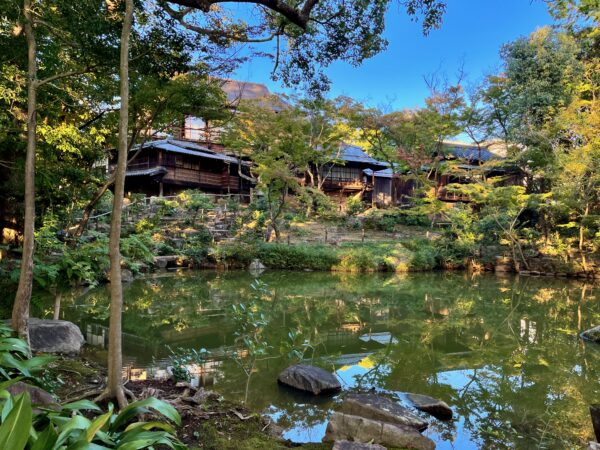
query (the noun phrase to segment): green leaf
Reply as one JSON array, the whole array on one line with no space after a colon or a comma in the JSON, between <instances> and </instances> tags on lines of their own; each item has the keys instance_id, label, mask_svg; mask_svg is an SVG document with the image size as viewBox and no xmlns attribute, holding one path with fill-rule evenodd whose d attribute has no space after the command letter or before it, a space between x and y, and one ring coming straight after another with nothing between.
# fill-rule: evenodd
<instances>
[{"instance_id":1,"label":"green leaf","mask_svg":"<svg viewBox=\"0 0 600 450\"><path fill-rule=\"evenodd\" d=\"M92 442L97 432L104 427L104 426L110 419L113 413L112 403L109 407L109 411L103 415L100 416L94 420L90 426L86 431L85 436L87 442L90 443Z\"/></svg>"},{"instance_id":2,"label":"green leaf","mask_svg":"<svg viewBox=\"0 0 600 450\"><path fill-rule=\"evenodd\" d=\"M26 342L20 339L16 338L4 338L0 340L0 351L18 352L24 355L28 355L29 350L28 346Z\"/></svg>"},{"instance_id":3,"label":"green leaf","mask_svg":"<svg viewBox=\"0 0 600 450\"><path fill-rule=\"evenodd\" d=\"M15 399L14 405L8 416L0 427L0 448L4 450L20 450L24 449L29 437L29 433L32 423L32 414L31 401L28 393L24 392Z\"/></svg>"},{"instance_id":4,"label":"green leaf","mask_svg":"<svg viewBox=\"0 0 600 450\"><path fill-rule=\"evenodd\" d=\"M160 444L168 446L169 448L176 449L177 440L170 434L165 432L160 432L144 431L139 433L135 432L124 433L124 437L115 449L116 450L136 450L143 449Z\"/></svg>"},{"instance_id":5,"label":"green leaf","mask_svg":"<svg viewBox=\"0 0 600 450\"><path fill-rule=\"evenodd\" d=\"M69 403L62 406L62 409L71 411L78 410L88 410L101 411L101 408L93 402L86 400L81 400L75 402Z\"/></svg>"},{"instance_id":6,"label":"green leaf","mask_svg":"<svg viewBox=\"0 0 600 450\"><path fill-rule=\"evenodd\" d=\"M175 424L180 425L181 421L180 415L174 407L165 402L152 397L150 398L132 403L122 410L111 426L111 430L117 430L129 420L139 414L146 413L151 409L164 416L174 422Z\"/></svg>"},{"instance_id":7,"label":"green leaf","mask_svg":"<svg viewBox=\"0 0 600 450\"><path fill-rule=\"evenodd\" d=\"M55 448L60 448L60 446L67 442L70 436L78 437L92 424L88 419L84 417L79 415L75 415L65 424L61 426L59 430L60 432L56 442Z\"/></svg>"},{"instance_id":8,"label":"green leaf","mask_svg":"<svg viewBox=\"0 0 600 450\"><path fill-rule=\"evenodd\" d=\"M42 368L48 364L58 359L54 356L48 355L44 355L40 356L33 357L23 361L23 365L30 370L37 370Z\"/></svg>"},{"instance_id":9,"label":"green leaf","mask_svg":"<svg viewBox=\"0 0 600 450\"><path fill-rule=\"evenodd\" d=\"M32 446L30 450L45 450L52 449L58 437L58 435L53 425L50 422L43 431L38 434L37 438Z\"/></svg>"},{"instance_id":10,"label":"green leaf","mask_svg":"<svg viewBox=\"0 0 600 450\"><path fill-rule=\"evenodd\" d=\"M138 422L130 424L125 430L125 432L130 431L137 429L141 429L147 431L155 429L160 429L174 435L176 431L174 427L167 423L163 422L154 421L152 422Z\"/></svg>"},{"instance_id":11,"label":"green leaf","mask_svg":"<svg viewBox=\"0 0 600 450\"><path fill-rule=\"evenodd\" d=\"M9 387L12 385L13 385L22 380L25 377L20 376L15 378L14 378L4 382L0 383L0 392L4 391Z\"/></svg>"},{"instance_id":12,"label":"green leaf","mask_svg":"<svg viewBox=\"0 0 600 450\"><path fill-rule=\"evenodd\" d=\"M12 354L8 353L0 353L0 366L4 367L13 368L19 370L25 377L30 377L31 375L26 365L23 364L23 362L15 358Z\"/></svg>"}]
</instances>

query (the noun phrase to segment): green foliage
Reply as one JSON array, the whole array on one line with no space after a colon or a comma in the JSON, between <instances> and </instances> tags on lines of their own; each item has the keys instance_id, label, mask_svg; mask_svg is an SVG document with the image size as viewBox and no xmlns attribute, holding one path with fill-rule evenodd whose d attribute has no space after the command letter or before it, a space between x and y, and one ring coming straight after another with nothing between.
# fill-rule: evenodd
<instances>
[{"instance_id":1,"label":"green foliage","mask_svg":"<svg viewBox=\"0 0 600 450\"><path fill-rule=\"evenodd\" d=\"M29 349L26 342L20 339L11 337L12 333L12 329L6 326L0 326L0 377L6 381L14 379L30 379L35 381L37 376L42 372L48 363L57 359L52 356L40 356L30 357L29 353Z\"/></svg>"},{"instance_id":2,"label":"green foliage","mask_svg":"<svg viewBox=\"0 0 600 450\"><path fill-rule=\"evenodd\" d=\"M394 232L397 225L414 226L425 226L430 225L430 219L417 208L407 209L390 208L385 210L374 209L370 210L364 215L363 222L365 229L371 229L389 232Z\"/></svg>"},{"instance_id":3,"label":"green foliage","mask_svg":"<svg viewBox=\"0 0 600 450\"><path fill-rule=\"evenodd\" d=\"M258 247L256 255L266 267L288 270L315 270L328 271L338 262L337 253L327 246L290 246L282 244L263 244Z\"/></svg>"},{"instance_id":4,"label":"green foliage","mask_svg":"<svg viewBox=\"0 0 600 450\"><path fill-rule=\"evenodd\" d=\"M341 253L339 263L334 269L351 272L368 272L377 271L380 266L377 259L375 258L373 253L367 249L363 248L356 248L345 251Z\"/></svg>"},{"instance_id":5,"label":"green foliage","mask_svg":"<svg viewBox=\"0 0 600 450\"><path fill-rule=\"evenodd\" d=\"M346 213L350 216L358 214L364 211L366 207L365 203L359 198L355 196L350 196L346 201Z\"/></svg>"},{"instance_id":6,"label":"green foliage","mask_svg":"<svg viewBox=\"0 0 600 450\"><path fill-rule=\"evenodd\" d=\"M122 255L126 258L126 262L130 264L133 262L142 262L148 264L153 262L154 255L152 251L153 243L151 236L148 234L134 234L121 239L120 245Z\"/></svg>"},{"instance_id":7,"label":"green foliage","mask_svg":"<svg viewBox=\"0 0 600 450\"><path fill-rule=\"evenodd\" d=\"M6 389L11 385L23 379L42 385L39 375L48 363L56 359L51 356L42 356L30 357L27 343L23 340L10 337L11 329L1 326L0 331L0 375L5 381L0 384L0 448L9 450L51 450L67 448L141 449L161 445L178 450L187 448L177 440L173 426L166 422L155 421L143 422L133 420L139 415L152 413L167 419L177 425L181 424L180 416L173 406L154 398L150 398L132 403L123 409L117 414L113 413L113 406L109 404L109 411L90 420L89 415L102 412L97 405L88 401L83 401L46 408L33 409L28 391L13 398Z\"/></svg>"},{"instance_id":8,"label":"green foliage","mask_svg":"<svg viewBox=\"0 0 600 450\"><path fill-rule=\"evenodd\" d=\"M189 366L193 364L200 365L206 362L209 353L206 349L202 348L198 350L194 349L190 349L178 348L174 350L168 346L169 353L168 360L171 368L173 380L176 382L181 381L190 381L191 377Z\"/></svg>"},{"instance_id":9,"label":"green foliage","mask_svg":"<svg viewBox=\"0 0 600 450\"><path fill-rule=\"evenodd\" d=\"M14 398L10 397L6 391L0 391L3 402L3 412L0 427L0 447L4 449L17 450L51 450L59 448L74 448L137 449L153 448L158 445L177 450L182 450L187 448L177 440L173 426L166 422L155 421L151 422L132 421L136 416L148 413L158 414L178 425L182 422L179 415L171 405L154 398L150 398L132 403L117 414L113 413L113 406L109 405L109 411L91 420L85 416L102 411L94 403L85 401L63 405L57 409L36 411L32 407L29 393L25 392Z\"/></svg>"}]
</instances>

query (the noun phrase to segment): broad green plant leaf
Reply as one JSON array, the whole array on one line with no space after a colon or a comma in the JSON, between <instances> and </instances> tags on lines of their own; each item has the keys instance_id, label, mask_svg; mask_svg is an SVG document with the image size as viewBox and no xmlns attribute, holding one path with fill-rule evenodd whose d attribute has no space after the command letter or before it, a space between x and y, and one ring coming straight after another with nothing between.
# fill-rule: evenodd
<instances>
[{"instance_id":1,"label":"broad green plant leaf","mask_svg":"<svg viewBox=\"0 0 600 450\"><path fill-rule=\"evenodd\" d=\"M150 412L151 409L164 416L179 426L181 422L181 417L174 407L165 402L152 397L138 401L132 403L122 410L111 425L111 430L117 430L124 425L131 419L137 415Z\"/></svg>"},{"instance_id":2,"label":"broad green plant leaf","mask_svg":"<svg viewBox=\"0 0 600 450\"><path fill-rule=\"evenodd\" d=\"M15 398L13 407L7 417L0 427L0 448L4 450L23 450L25 447L29 438L32 421L32 414L31 401L28 393L24 392Z\"/></svg>"}]
</instances>

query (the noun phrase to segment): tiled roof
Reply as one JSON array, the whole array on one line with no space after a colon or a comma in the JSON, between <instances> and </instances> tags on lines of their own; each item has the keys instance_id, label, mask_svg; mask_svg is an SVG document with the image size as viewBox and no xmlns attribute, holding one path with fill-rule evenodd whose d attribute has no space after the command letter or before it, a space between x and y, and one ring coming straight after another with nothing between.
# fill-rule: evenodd
<instances>
[{"instance_id":1,"label":"tiled roof","mask_svg":"<svg viewBox=\"0 0 600 450\"><path fill-rule=\"evenodd\" d=\"M140 170L127 170L126 174L128 177L137 176L148 176L152 177L166 174L168 172L167 169L161 166L152 168Z\"/></svg>"},{"instance_id":2,"label":"tiled roof","mask_svg":"<svg viewBox=\"0 0 600 450\"><path fill-rule=\"evenodd\" d=\"M463 159L469 161L487 161L500 158L499 156L489 151L488 149L484 148L479 149L476 145L467 145L460 143L445 142L444 145L444 153L447 157L459 159Z\"/></svg>"},{"instance_id":3,"label":"tiled roof","mask_svg":"<svg viewBox=\"0 0 600 450\"><path fill-rule=\"evenodd\" d=\"M377 167L385 167L389 164L375 159L369 155L360 147L347 144L342 144L342 148L339 155L338 159L348 162L354 162L368 164Z\"/></svg>"},{"instance_id":4,"label":"tiled roof","mask_svg":"<svg viewBox=\"0 0 600 450\"><path fill-rule=\"evenodd\" d=\"M162 149L168 152L191 155L203 158L219 160L229 163L235 164L239 164L239 159L235 157L225 154L212 151L207 147L193 142L171 139L161 140L144 143L144 148L155 148ZM130 151L137 151L140 146L136 146ZM247 164L246 162L242 162L242 164Z\"/></svg>"},{"instance_id":5,"label":"tiled roof","mask_svg":"<svg viewBox=\"0 0 600 450\"><path fill-rule=\"evenodd\" d=\"M362 172L364 173L368 176L373 176L373 175L377 178L392 178L394 174L394 172L391 168L387 168L382 170L374 171L370 169L366 169Z\"/></svg>"}]
</instances>

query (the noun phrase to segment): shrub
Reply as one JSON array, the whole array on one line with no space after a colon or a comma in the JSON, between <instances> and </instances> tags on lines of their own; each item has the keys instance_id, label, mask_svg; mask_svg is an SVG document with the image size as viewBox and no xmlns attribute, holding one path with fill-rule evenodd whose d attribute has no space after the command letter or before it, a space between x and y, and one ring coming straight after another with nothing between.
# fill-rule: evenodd
<instances>
[{"instance_id":1,"label":"shrub","mask_svg":"<svg viewBox=\"0 0 600 450\"><path fill-rule=\"evenodd\" d=\"M296 270L301 270L305 269L326 271L331 269L338 261L336 253L330 247L324 246L290 246L282 244L263 244L259 246L257 256L267 267L275 269Z\"/></svg>"},{"instance_id":2,"label":"shrub","mask_svg":"<svg viewBox=\"0 0 600 450\"><path fill-rule=\"evenodd\" d=\"M439 255L437 250L433 245L428 244L421 247L415 251L414 251L410 260L410 266L411 270L416 271L424 271L436 269L439 265L438 260Z\"/></svg>"},{"instance_id":3,"label":"shrub","mask_svg":"<svg viewBox=\"0 0 600 450\"><path fill-rule=\"evenodd\" d=\"M351 196L346 201L346 211L347 215L354 215L358 214L362 212L366 209L364 202L359 198L355 196Z\"/></svg>"},{"instance_id":4,"label":"shrub","mask_svg":"<svg viewBox=\"0 0 600 450\"><path fill-rule=\"evenodd\" d=\"M371 210L365 214L364 225L366 229L372 229L381 231L392 232L394 231L397 225L414 226L426 226L430 225L430 221L428 217L416 210L402 210L395 208L385 210Z\"/></svg>"},{"instance_id":5,"label":"shrub","mask_svg":"<svg viewBox=\"0 0 600 450\"><path fill-rule=\"evenodd\" d=\"M240 242L225 242L217 245L209 250L209 255L217 264L225 264L236 267L244 267L250 264L251 261L256 258L256 245L252 243Z\"/></svg>"},{"instance_id":6,"label":"shrub","mask_svg":"<svg viewBox=\"0 0 600 450\"><path fill-rule=\"evenodd\" d=\"M151 412L171 421L177 425L181 425L181 418L173 406L152 397L133 403L122 409L118 415L113 413L113 406L109 405L109 411L91 420L87 417L102 410L93 402L82 401L61 405L55 405L52 409L40 408L33 408L29 392L26 391L14 397L5 389L26 378L38 384L42 384L38 374L55 357L45 356L28 357L29 349L26 342L20 339L8 337L13 330L2 326L0 332L0 374L6 381L0 383L0 448L18 450L23 449L50 450L67 448L138 449L152 448L159 446L181 450L187 448L175 438L175 429L165 421L140 422L134 420L137 416Z\"/></svg>"},{"instance_id":7,"label":"shrub","mask_svg":"<svg viewBox=\"0 0 600 450\"><path fill-rule=\"evenodd\" d=\"M153 242L151 237L147 234L141 234L137 235L132 235L121 239L121 253L126 258L138 262L149 264L153 262L154 255L151 249L153 248Z\"/></svg>"},{"instance_id":8,"label":"shrub","mask_svg":"<svg viewBox=\"0 0 600 450\"><path fill-rule=\"evenodd\" d=\"M192 259L193 261L198 263L206 258L209 252L210 245L213 240L213 238L208 228L204 227L197 228L197 232L187 238L182 249L182 253Z\"/></svg>"}]
</instances>

